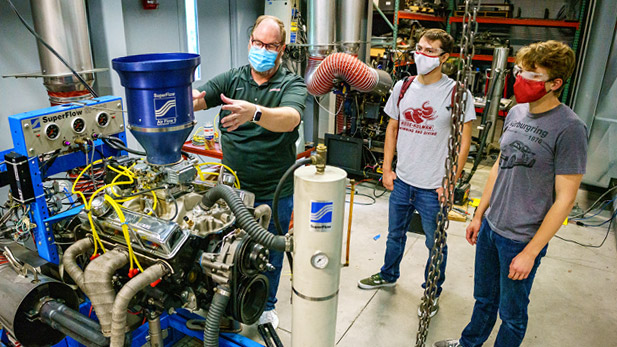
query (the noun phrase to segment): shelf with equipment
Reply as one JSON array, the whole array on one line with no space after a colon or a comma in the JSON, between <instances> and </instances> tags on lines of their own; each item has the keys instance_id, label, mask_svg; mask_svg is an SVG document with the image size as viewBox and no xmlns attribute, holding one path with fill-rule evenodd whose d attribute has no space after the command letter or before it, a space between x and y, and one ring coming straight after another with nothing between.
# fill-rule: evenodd
<instances>
[{"instance_id":1,"label":"shelf with equipment","mask_svg":"<svg viewBox=\"0 0 617 347\"><path fill-rule=\"evenodd\" d=\"M498 24L505 25L528 26L557 27L579 29L580 23L578 22L547 19L536 19L530 18L526 19L514 18L507 18L485 17L477 17L476 22L480 24ZM449 17L449 23L462 23L464 17Z\"/></svg>"}]
</instances>

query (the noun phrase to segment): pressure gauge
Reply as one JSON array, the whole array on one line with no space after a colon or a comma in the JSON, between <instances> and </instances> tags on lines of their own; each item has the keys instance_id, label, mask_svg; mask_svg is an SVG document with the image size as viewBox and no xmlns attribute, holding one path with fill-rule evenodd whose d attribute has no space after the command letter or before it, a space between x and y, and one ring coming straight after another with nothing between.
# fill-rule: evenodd
<instances>
[{"instance_id":1,"label":"pressure gauge","mask_svg":"<svg viewBox=\"0 0 617 347\"><path fill-rule=\"evenodd\" d=\"M58 138L60 133L60 128L54 123L50 123L52 124L47 125L45 129L45 133L46 137L50 140L54 140Z\"/></svg>"},{"instance_id":2,"label":"pressure gauge","mask_svg":"<svg viewBox=\"0 0 617 347\"><path fill-rule=\"evenodd\" d=\"M109 124L110 120L110 118L108 114L104 112L100 112L96 117L96 121L99 127L105 127Z\"/></svg>"},{"instance_id":3,"label":"pressure gauge","mask_svg":"<svg viewBox=\"0 0 617 347\"><path fill-rule=\"evenodd\" d=\"M312 266L318 269L322 269L326 268L329 262L329 259L327 255L322 252L316 252L311 258L311 262Z\"/></svg>"},{"instance_id":4,"label":"pressure gauge","mask_svg":"<svg viewBox=\"0 0 617 347\"><path fill-rule=\"evenodd\" d=\"M76 133L82 133L84 132L86 128L86 124L84 119L79 117L76 118L72 120L72 130Z\"/></svg>"}]
</instances>

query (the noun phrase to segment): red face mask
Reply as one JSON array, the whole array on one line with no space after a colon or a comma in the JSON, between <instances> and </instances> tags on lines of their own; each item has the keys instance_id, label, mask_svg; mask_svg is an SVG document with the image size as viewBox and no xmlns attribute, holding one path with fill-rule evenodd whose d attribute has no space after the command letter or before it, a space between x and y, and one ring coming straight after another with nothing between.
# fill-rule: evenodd
<instances>
[{"instance_id":1,"label":"red face mask","mask_svg":"<svg viewBox=\"0 0 617 347\"><path fill-rule=\"evenodd\" d=\"M514 92L516 99L517 103L526 103L533 102L538 100L548 93L545 88L545 81L534 81L526 79L519 75L516 79L514 86Z\"/></svg>"}]
</instances>

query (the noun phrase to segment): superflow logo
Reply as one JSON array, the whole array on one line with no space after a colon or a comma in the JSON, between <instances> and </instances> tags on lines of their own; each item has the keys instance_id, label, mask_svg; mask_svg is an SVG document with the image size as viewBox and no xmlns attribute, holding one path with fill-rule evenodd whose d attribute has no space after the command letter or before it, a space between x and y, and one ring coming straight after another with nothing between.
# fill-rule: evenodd
<instances>
[{"instance_id":1,"label":"superflow logo","mask_svg":"<svg viewBox=\"0 0 617 347\"><path fill-rule=\"evenodd\" d=\"M32 129L36 129L41 127L41 125L40 118L36 117L38 118L30 119L30 121Z\"/></svg>"},{"instance_id":2,"label":"superflow logo","mask_svg":"<svg viewBox=\"0 0 617 347\"><path fill-rule=\"evenodd\" d=\"M311 201L311 205L310 226L313 231L322 232L326 232L332 230L333 208L333 202L329 201Z\"/></svg>"},{"instance_id":3,"label":"superflow logo","mask_svg":"<svg viewBox=\"0 0 617 347\"><path fill-rule=\"evenodd\" d=\"M157 126L175 124L177 115L176 110L176 102L175 93L166 92L168 93L161 93L163 94L154 93L154 100L155 116L157 120Z\"/></svg>"}]
</instances>

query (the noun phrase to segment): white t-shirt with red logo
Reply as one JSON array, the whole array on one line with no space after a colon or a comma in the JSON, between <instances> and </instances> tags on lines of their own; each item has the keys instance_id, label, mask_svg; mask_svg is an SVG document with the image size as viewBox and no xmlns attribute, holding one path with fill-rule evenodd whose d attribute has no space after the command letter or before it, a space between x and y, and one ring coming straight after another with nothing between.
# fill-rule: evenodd
<instances>
[{"instance_id":1,"label":"white t-shirt with red logo","mask_svg":"<svg viewBox=\"0 0 617 347\"><path fill-rule=\"evenodd\" d=\"M396 171L397 177L407 184L424 189L435 189L439 187L445 174L445 162L448 152L448 139L450 135L452 92L456 82L443 74L441 79L434 83L427 85L420 83L417 78L411 83L399 105L397 105L403 80L396 83L390 96L384 108L385 113L393 119L399 120L398 138L396 147L397 151L397 160ZM472 94L467 90L467 104L464 113L464 122L473 121L476 117Z\"/></svg>"}]
</instances>

